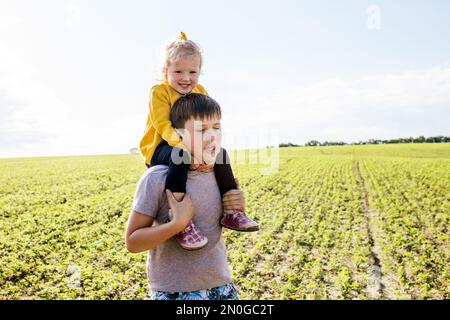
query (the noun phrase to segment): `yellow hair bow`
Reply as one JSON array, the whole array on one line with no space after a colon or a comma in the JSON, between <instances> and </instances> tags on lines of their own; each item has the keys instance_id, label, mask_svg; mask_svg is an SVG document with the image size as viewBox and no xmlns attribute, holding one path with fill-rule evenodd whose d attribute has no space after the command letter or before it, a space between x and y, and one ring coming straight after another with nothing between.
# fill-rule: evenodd
<instances>
[{"instance_id":1,"label":"yellow hair bow","mask_svg":"<svg viewBox=\"0 0 450 320\"><path fill-rule=\"evenodd\" d=\"M185 33L184 32L180 32L180 34L179 39L184 41L187 40L187 37Z\"/></svg>"}]
</instances>

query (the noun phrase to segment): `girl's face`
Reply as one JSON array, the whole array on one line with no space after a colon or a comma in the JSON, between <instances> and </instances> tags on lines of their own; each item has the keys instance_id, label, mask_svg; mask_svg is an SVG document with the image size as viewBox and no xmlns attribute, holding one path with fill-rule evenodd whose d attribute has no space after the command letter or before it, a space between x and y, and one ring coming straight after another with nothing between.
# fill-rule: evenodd
<instances>
[{"instance_id":1,"label":"girl's face","mask_svg":"<svg viewBox=\"0 0 450 320\"><path fill-rule=\"evenodd\" d=\"M165 77L171 87L181 94L186 94L191 92L198 83L198 81L200 70L200 57L196 55L191 55L189 56L183 57L176 61L170 63L165 72Z\"/></svg>"},{"instance_id":2,"label":"girl's face","mask_svg":"<svg viewBox=\"0 0 450 320\"><path fill-rule=\"evenodd\" d=\"M221 140L222 136L220 119L218 116L201 120L197 120L192 118L186 121L184 129L177 130L183 139L183 143L189 150L194 159L193 158L193 163L200 164L198 163L214 164L221 147Z\"/></svg>"}]
</instances>

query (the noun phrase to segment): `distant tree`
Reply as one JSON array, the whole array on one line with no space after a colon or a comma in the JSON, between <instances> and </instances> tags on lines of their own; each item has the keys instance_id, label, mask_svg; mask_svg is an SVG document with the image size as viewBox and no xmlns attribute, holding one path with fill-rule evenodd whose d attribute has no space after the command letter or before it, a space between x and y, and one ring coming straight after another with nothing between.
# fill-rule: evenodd
<instances>
[{"instance_id":1,"label":"distant tree","mask_svg":"<svg viewBox=\"0 0 450 320\"><path fill-rule=\"evenodd\" d=\"M306 146L319 146L321 145L319 141L315 140L313 140L309 141L309 142L304 145Z\"/></svg>"},{"instance_id":2,"label":"distant tree","mask_svg":"<svg viewBox=\"0 0 450 320\"><path fill-rule=\"evenodd\" d=\"M299 145L295 144L288 142L290 143L281 143L280 142L279 147L299 147Z\"/></svg>"},{"instance_id":3,"label":"distant tree","mask_svg":"<svg viewBox=\"0 0 450 320\"><path fill-rule=\"evenodd\" d=\"M353 145L381 144L388 144L411 143L443 143L450 142L450 136L444 136L440 136L428 137L420 136L416 138L412 137L404 138L397 138L385 140L372 138L365 141L361 141L349 143L344 142L340 141L339 142L333 141L326 141L322 143L316 140L312 140L306 143L305 146L329 146ZM302 146L295 144L288 142L290 143L280 143L278 147L297 147Z\"/></svg>"},{"instance_id":4,"label":"distant tree","mask_svg":"<svg viewBox=\"0 0 450 320\"><path fill-rule=\"evenodd\" d=\"M327 146L346 145L347 143L341 141L337 142L331 141L326 141L322 143L320 143L320 145L325 146Z\"/></svg>"},{"instance_id":5,"label":"distant tree","mask_svg":"<svg viewBox=\"0 0 450 320\"><path fill-rule=\"evenodd\" d=\"M138 148L134 147L135 148L131 148L129 151L130 154L140 154L140 150Z\"/></svg>"}]
</instances>

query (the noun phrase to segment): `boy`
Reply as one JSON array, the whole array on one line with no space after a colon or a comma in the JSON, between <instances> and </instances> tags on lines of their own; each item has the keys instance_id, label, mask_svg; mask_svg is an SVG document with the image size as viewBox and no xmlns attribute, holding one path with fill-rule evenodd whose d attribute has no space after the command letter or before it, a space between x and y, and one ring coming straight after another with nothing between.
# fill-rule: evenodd
<instances>
[{"instance_id":1,"label":"boy","mask_svg":"<svg viewBox=\"0 0 450 320\"><path fill-rule=\"evenodd\" d=\"M167 166L157 165L146 171L138 184L125 236L126 248L131 252L140 252L148 250L147 271L149 284L155 299L238 299L238 295L232 281L226 255L226 248L221 233L222 198L213 171L205 172L189 171L186 188L188 192L181 202L177 202L169 190L165 191L164 184L168 168ZM220 107L212 98L201 94L189 94L177 100L171 110L171 121L181 137L193 160L196 159L212 166L221 150ZM185 229L191 219L203 230L209 240L207 244L202 250L188 251L181 248L173 237ZM241 190L231 190L223 197L224 209L244 211L246 204Z\"/></svg>"}]
</instances>

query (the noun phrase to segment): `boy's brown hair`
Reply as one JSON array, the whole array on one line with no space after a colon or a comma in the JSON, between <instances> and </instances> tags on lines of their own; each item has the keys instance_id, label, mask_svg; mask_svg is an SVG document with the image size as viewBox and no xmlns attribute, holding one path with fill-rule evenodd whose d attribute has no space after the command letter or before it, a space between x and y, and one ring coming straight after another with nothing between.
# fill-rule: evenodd
<instances>
[{"instance_id":1,"label":"boy's brown hair","mask_svg":"<svg viewBox=\"0 0 450 320\"><path fill-rule=\"evenodd\" d=\"M170 115L170 119L173 127L177 129L184 128L186 121L193 117L195 119L201 120L207 118L211 118L215 116L221 119L221 109L219 104L215 100L210 97L203 94L197 93L190 93L179 98L174 104L171 109Z\"/></svg>"}]
</instances>

